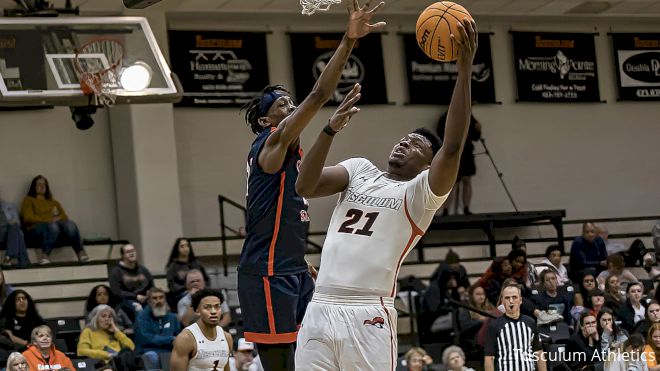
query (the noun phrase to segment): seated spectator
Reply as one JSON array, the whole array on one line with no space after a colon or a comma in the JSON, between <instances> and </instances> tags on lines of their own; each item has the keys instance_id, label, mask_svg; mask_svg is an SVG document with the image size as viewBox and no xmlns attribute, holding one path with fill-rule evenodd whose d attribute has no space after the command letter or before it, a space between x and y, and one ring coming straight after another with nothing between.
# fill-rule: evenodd
<instances>
[{"instance_id":1,"label":"seated spectator","mask_svg":"<svg viewBox=\"0 0 660 371\"><path fill-rule=\"evenodd\" d=\"M30 342L32 330L37 327L45 324L42 318L37 311L36 307L32 298L25 290L18 289L9 294L0 314L0 330L3 336L6 336L13 345L14 349L24 351Z\"/></svg>"},{"instance_id":2,"label":"seated spectator","mask_svg":"<svg viewBox=\"0 0 660 371\"><path fill-rule=\"evenodd\" d=\"M626 292L627 299L625 305L619 309L619 320L621 320L621 327L629 333L635 332L636 325L646 317L646 310L645 306L641 301L643 293L643 286L639 283L633 283L627 287Z\"/></svg>"},{"instance_id":3,"label":"seated spectator","mask_svg":"<svg viewBox=\"0 0 660 371\"><path fill-rule=\"evenodd\" d=\"M536 270L534 265L527 259L527 249L526 242L517 236L516 235L512 241L512 251L519 250L523 250L525 253L525 262L524 264L526 268L527 277L522 277L527 287L529 288L536 284L538 280L537 270ZM514 267L514 271L516 270Z\"/></svg>"},{"instance_id":4,"label":"seated spectator","mask_svg":"<svg viewBox=\"0 0 660 371\"><path fill-rule=\"evenodd\" d=\"M604 370L611 371L648 371L647 363L642 356L645 345L645 341L643 336L639 334L632 334L624 343L621 347L614 348L605 356L607 357L604 363Z\"/></svg>"},{"instance_id":5,"label":"seated spectator","mask_svg":"<svg viewBox=\"0 0 660 371\"><path fill-rule=\"evenodd\" d=\"M474 308L489 313L494 313L496 309L487 299L485 291L482 287L475 284L468 288L468 304ZM459 320L461 331L466 331L471 328L475 327L480 328L488 317L482 315L476 312L468 310L464 308L460 308L459 313Z\"/></svg>"},{"instance_id":6,"label":"seated spectator","mask_svg":"<svg viewBox=\"0 0 660 371\"><path fill-rule=\"evenodd\" d=\"M582 272L578 281L580 284L575 294L574 298L574 302L575 306L584 306L585 302L588 297L588 292L596 287L596 282L595 273L593 269L587 269Z\"/></svg>"},{"instance_id":7,"label":"seated spectator","mask_svg":"<svg viewBox=\"0 0 660 371\"><path fill-rule=\"evenodd\" d=\"M574 356L567 362L571 368L577 370L589 365L594 365L599 362L602 347L600 338L597 327L597 318L587 312L583 312L580 316L578 331L570 336L566 351ZM580 354L580 356L575 356L575 354Z\"/></svg>"},{"instance_id":8,"label":"seated spectator","mask_svg":"<svg viewBox=\"0 0 660 371\"><path fill-rule=\"evenodd\" d=\"M646 312L646 317L642 320L637 323L636 327L635 332L643 335L644 337L648 332L649 328L656 323L660 323L660 305L657 301L653 300L647 305Z\"/></svg>"},{"instance_id":9,"label":"seated spectator","mask_svg":"<svg viewBox=\"0 0 660 371\"><path fill-rule=\"evenodd\" d=\"M554 271L557 277L558 285L563 286L570 283L568 276L568 272L565 266L561 262L562 255L562 250L557 244L553 244L548 246L545 253L545 257L540 264L536 264L535 267L536 272L539 273L548 268Z\"/></svg>"},{"instance_id":10,"label":"seated spectator","mask_svg":"<svg viewBox=\"0 0 660 371\"><path fill-rule=\"evenodd\" d=\"M29 371L29 367L26 359L21 353L17 352L12 352L9 356L7 361L6 370L9 371Z\"/></svg>"},{"instance_id":11,"label":"seated spectator","mask_svg":"<svg viewBox=\"0 0 660 371\"><path fill-rule=\"evenodd\" d=\"M604 296L605 300L605 305L613 310L618 315L618 308L625 304L625 294L621 292L620 285L619 277L615 275L611 275L606 278L605 284Z\"/></svg>"},{"instance_id":12,"label":"seated spectator","mask_svg":"<svg viewBox=\"0 0 660 371\"><path fill-rule=\"evenodd\" d=\"M528 264L526 252L522 249L520 249L511 251L508 255L507 258L512 267L512 272L511 277L513 277L525 285L526 288L531 288L532 283L530 280L528 269Z\"/></svg>"},{"instance_id":13,"label":"seated spectator","mask_svg":"<svg viewBox=\"0 0 660 371\"><path fill-rule=\"evenodd\" d=\"M605 307L600 310L597 317L598 327L598 332L601 338L601 349L604 351L614 348L620 347L627 340L629 336L627 332L616 324L616 319L613 312L610 308Z\"/></svg>"},{"instance_id":14,"label":"seated spectator","mask_svg":"<svg viewBox=\"0 0 660 371\"><path fill-rule=\"evenodd\" d=\"M504 257L496 257L487 270L477 282L477 284L485 289L488 300L492 303L497 303L499 300L501 288L504 280L510 277L512 273L512 267L508 259Z\"/></svg>"},{"instance_id":15,"label":"seated spectator","mask_svg":"<svg viewBox=\"0 0 660 371\"><path fill-rule=\"evenodd\" d=\"M198 291L206 288L206 284L204 280L202 272L196 269L192 269L188 271L186 278L186 284L187 292L179 301L177 305L177 316L179 320L184 327L188 326L195 322L199 318L191 306L192 300L192 295ZM231 323L231 316L229 307L226 300L223 298L221 305L221 315L219 325L224 328Z\"/></svg>"},{"instance_id":16,"label":"seated spectator","mask_svg":"<svg viewBox=\"0 0 660 371\"><path fill-rule=\"evenodd\" d=\"M11 294L14 290L12 286L6 283L4 273L1 269L0 272L0 310L1 310L9 294Z\"/></svg>"},{"instance_id":17,"label":"seated spectator","mask_svg":"<svg viewBox=\"0 0 660 371\"><path fill-rule=\"evenodd\" d=\"M147 298L146 292L154 286L152 276L149 270L138 263L136 247L130 243L120 248L121 259L117 265L113 267L109 275L109 281L111 292L122 300L122 307L129 316L131 320L134 320L136 312L140 311Z\"/></svg>"},{"instance_id":18,"label":"seated spectator","mask_svg":"<svg viewBox=\"0 0 660 371\"><path fill-rule=\"evenodd\" d=\"M165 290L155 287L148 291L148 306L137 315L136 321L134 326L135 340L138 355L141 355L145 370L158 370L162 368L160 361L159 353L171 353L175 337L181 330L181 326L174 313L171 312L166 300Z\"/></svg>"},{"instance_id":19,"label":"seated spectator","mask_svg":"<svg viewBox=\"0 0 660 371\"><path fill-rule=\"evenodd\" d=\"M598 273L603 270L606 265L607 253L604 241L597 234L597 229L593 223L584 223L582 227L582 236L575 239L572 244L569 262L569 278L575 282L579 282L580 272L587 268L593 268Z\"/></svg>"},{"instance_id":20,"label":"seated spectator","mask_svg":"<svg viewBox=\"0 0 660 371\"><path fill-rule=\"evenodd\" d=\"M657 358L660 357L660 324L653 324L649 329L646 340L646 345L644 349L644 353L647 364L649 371L660 371L660 360Z\"/></svg>"},{"instance_id":21,"label":"seated spectator","mask_svg":"<svg viewBox=\"0 0 660 371\"><path fill-rule=\"evenodd\" d=\"M230 358L228 363L230 371L264 371L258 356L254 358L254 343L246 341L244 338L239 338L238 341L236 350Z\"/></svg>"},{"instance_id":22,"label":"seated spectator","mask_svg":"<svg viewBox=\"0 0 660 371\"><path fill-rule=\"evenodd\" d=\"M596 317L600 311L603 307L605 302L604 295L603 291L597 288L591 290L588 295L588 299L585 306L589 311L590 314Z\"/></svg>"},{"instance_id":23,"label":"seated spectator","mask_svg":"<svg viewBox=\"0 0 660 371\"><path fill-rule=\"evenodd\" d=\"M426 370L428 365L433 363L432 359L423 348L417 347L413 347L407 351L404 357L405 361L406 370L411 371L417 371Z\"/></svg>"},{"instance_id":24,"label":"seated spectator","mask_svg":"<svg viewBox=\"0 0 660 371\"><path fill-rule=\"evenodd\" d=\"M626 285L634 282L638 282L638 280L633 273L628 270L624 268L624 260L622 256L618 254L614 255L608 256L607 261L607 269L601 272L597 277L597 281L601 289L604 289L605 283L606 278L611 275L615 275L619 278L619 282Z\"/></svg>"},{"instance_id":25,"label":"seated spectator","mask_svg":"<svg viewBox=\"0 0 660 371\"><path fill-rule=\"evenodd\" d=\"M171 306L175 305L186 292L186 274L191 269L196 269L201 271L207 286L210 282L209 278L200 262L196 258L191 244L187 239L181 238L177 238L172 248L166 267L166 274L169 292L168 293L168 302Z\"/></svg>"},{"instance_id":26,"label":"seated spectator","mask_svg":"<svg viewBox=\"0 0 660 371\"><path fill-rule=\"evenodd\" d=\"M464 352L459 346L451 345L444 350L442 354L442 361L449 371L474 371L474 369L466 367L465 366L466 357Z\"/></svg>"},{"instance_id":27,"label":"seated spectator","mask_svg":"<svg viewBox=\"0 0 660 371\"><path fill-rule=\"evenodd\" d=\"M58 243L70 245L78 256L80 262L88 262L89 258L84 249L77 225L69 219L66 213L58 201L53 198L47 179L43 175L38 175L32 180L28 194L22 202L21 211L23 221L28 232L28 239L35 242L44 251L39 264L50 264L49 256Z\"/></svg>"},{"instance_id":28,"label":"seated spectator","mask_svg":"<svg viewBox=\"0 0 660 371\"><path fill-rule=\"evenodd\" d=\"M95 307L101 304L105 304L114 309L117 316L117 327L125 333L130 335L134 333L132 328L133 323L120 305L120 299L115 296L107 285L101 284L96 286L91 290L86 302L84 314L85 316L85 323L89 324L89 315Z\"/></svg>"},{"instance_id":29,"label":"seated spectator","mask_svg":"<svg viewBox=\"0 0 660 371\"><path fill-rule=\"evenodd\" d=\"M554 271L547 269L541 272L540 279L541 285L543 285L542 291L536 294L532 295L531 299L538 309L542 310L551 311L561 315L567 325L571 326L571 319L570 310L573 305L573 297L572 293L565 290L558 290L557 276Z\"/></svg>"},{"instance_id":30,"label":"seated spectator","mask_svg":"<svg viewBox=\"0 0 660 371\"><path fill-rule=\"evenodd\" d=\"M116 326L116 314L112 308L104 304L100 304L91 311L90 316L90 322L85 328L80 335L77 348L77 356L86 357L100 360L107 364L112 361L117 369L121 370L135 363L135 355L133 351L135 348L133 341L123 332Z\"/></svg>"},{"instance_id":31,"label":"seated spectator","mask_svg":"<svg viewBox=\"0 0 660 371\"><path fill-rule=\"evenodd\" d=\"M30 264L25 243L24 235L21 227L19 214L15 205L0 199L0 244L6 244L6 254L2 264L4 266L29 266Z\"/></svg>"},{"instance_id":32,"label":"seated spectator","mask_svg":"<svg viewBox=\"0 0 660 371\"><path fill-rule=\"evenodd\" d=\"M625 252L629 249L623 243L615 242L609 240L609 232L607 227L601 223L596 226L598 236L604 241L608 255L612 255Z\"/></svg>"},{"instance_id":33,"label":"seated spectator","mask_svg":"<svg viewBox=\"0 0 660 371\"><path fill-rule=\"evenodd\" d=\"M71 360L63 353L57 349L53 343L53 333L49 326L44 325L36 327L32 330L31 339L31 343L23 354L31 370L52 370L67 369L73 371L75 370Z\"/></svg>"}]
</instances>

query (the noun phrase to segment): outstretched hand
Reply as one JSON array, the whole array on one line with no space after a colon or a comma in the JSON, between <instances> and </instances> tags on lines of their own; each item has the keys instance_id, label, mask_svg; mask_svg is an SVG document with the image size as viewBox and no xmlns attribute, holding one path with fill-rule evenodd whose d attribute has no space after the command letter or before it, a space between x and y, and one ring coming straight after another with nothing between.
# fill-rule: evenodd
<instances>
[{"instance_id":1,"label":"outstretched hand","mask_svg":"<svg viewBox=\"0 0 660 371\"><path fill-rule=\"evenodd\" d=\"M459 45L458 65L471 68L478 45L478 32L476 22L471 19L465 18L457 24L460 36L452 34L450 36L455 43Z\"/></svg>"},{"instance_id":2,"label":"outstretched hand","mask_svg":"<svg viewBox=\"0 0 660 371\"><path fill-rule=\"evenodd\" d=\"M367 0L364 6L360 7L358 0L347 0L347 6L349 13L349 22L348 22L346 34L349 39L357 39L363 37L373 31L381 30L386 24L385 22L378 22L374 24L369 23L375 12L384 5L383 0L369 11L372 0Z\"/></svg>"},{"instance_id":3,"label":"outstretched hand","mask_svg":"<svg viewBox=\"0 0 660 371\"><path fill-rule=\"evenodd\" d=\"M361 84L355 84L349 93L345 97L335 112L330 119L328 124L333 131L339 132L347 125L353 115L357 114L360 110L359 108L354 106L360 98Z\"/></svg>"}]
</instances>

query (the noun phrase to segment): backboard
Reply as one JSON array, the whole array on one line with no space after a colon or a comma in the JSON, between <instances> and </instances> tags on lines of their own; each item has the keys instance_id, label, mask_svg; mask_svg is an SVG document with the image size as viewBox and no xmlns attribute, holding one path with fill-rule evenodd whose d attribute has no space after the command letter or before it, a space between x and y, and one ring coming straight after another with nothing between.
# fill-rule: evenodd
<instances>
[{"instance_id":1,"label":"backboard","mask_svg":"<svg viewBox=\"0 0 660 371\"><path fill-rule=\"evenodd\" d=\"M0 18L0 106L78 106L93 105L93 99L84 95L80 87L80 78L75 66L76 51L90 41L99 38L114 38L123 45L122 66L116 71L119 75L129 67L136 65L147 65L151 71L151 78L144 90L125 89L120 82L108 87L116 97L115 104L160 103L179 102L183 93L177 78L171 71L160 50L146 19L141 17L100 17L96 18L74 17L50 18L6 18ZM84 64L96 64L109 67L108 56L98 52L79 53L79 61Z\"/></svg>"}]
</instances>

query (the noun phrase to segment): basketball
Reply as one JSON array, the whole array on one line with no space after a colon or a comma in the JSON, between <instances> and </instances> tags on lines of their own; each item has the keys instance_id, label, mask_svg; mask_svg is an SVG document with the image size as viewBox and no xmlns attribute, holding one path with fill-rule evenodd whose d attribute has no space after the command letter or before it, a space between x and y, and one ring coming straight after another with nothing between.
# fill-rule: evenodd
<instances>
[{"instance_id":1,"label":"basketball","mask_svg":"<svg viewBox=\"0 0 660 371\"><path fill-rule=\"evenodd\" d=\"M468 11L460 5L449 1L441 1L428 6L420 15L416 24L416 37L418 46L422 49L425 54L436 61L445 62L455 61L458 57L458 50L459 46L454 43L450 37L452 33L459 41L461 36L459 32L457 24L465 18L472 19Z\"/></svg>"}]
</instances>

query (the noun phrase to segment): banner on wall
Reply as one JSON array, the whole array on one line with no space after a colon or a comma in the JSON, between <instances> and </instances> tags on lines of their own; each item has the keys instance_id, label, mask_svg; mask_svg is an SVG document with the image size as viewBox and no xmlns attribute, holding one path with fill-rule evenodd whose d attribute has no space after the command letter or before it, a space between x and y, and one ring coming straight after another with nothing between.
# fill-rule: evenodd
<instances>
[{"instance_id":1,"label":"banner on wall","mask_svg":"<svg viewBox=\"0 0 660 371\"><path fill-rule=\"evenodd\" d=\"M655 101L660 100L660 34L656 33L612 33L612 38L615 60L617 68L618 96L620 100L649 101Z\"/></svg>"},{"instance_id":2,"label":"banner on wall","mask_svg":"<svg viewBox=\"0 0 660 371\"><path fill-rule=\"evenodd\" d=\"M450 103L457 75L456 63L444 63L435 61L428 57L418 46L414 34L403 34L403 40L405 49L409 99L409 104L437 104L446 105ZM472 97L475 102L482 103L496 103L490 41L490 34L481 32L478 36L478 48L474 58L472 70Z\"/></svg>"},{"instance_id":3,"label":"banner on wall","mask_svg":"<svg viewBox=\"0 0 660 371\"><path fill-rule=\"evenodd\" d=\"M600 102L594 37L594 33L556 33L534 32L511 32L513 37L514 57L519 101L538 102Z\"/></svg>"},{"instance_id":4,"label":"banner on wall","mask_svg":"<svg viewBox=\"0 0 660 371\"><path fill-rule=\"evenodd\" d=\"M359 39L356 43L343 71L338 85L329 103L336 105L340 103L356 82L360 83L362 87L359 105L388 103L382 54L381 34L374 33ZM343 38L343 33L290 33L293 66L296 94L298 103L309 94L318 78Z\"/></svg>"},{"instance_id":5,"label":"banner on wall","mask_svg":"<svg viewBox=\"0 0 660 371\"><path fill-rule=\"evenodd\" d=\"M218 107L239 106L249 101L260 92L269 82L265 33L206 31L177 31L169 30L170 59L172 68L179 78L184 90L183 99L175 106L194 107Z\"/></svg>"}]
</instances>

